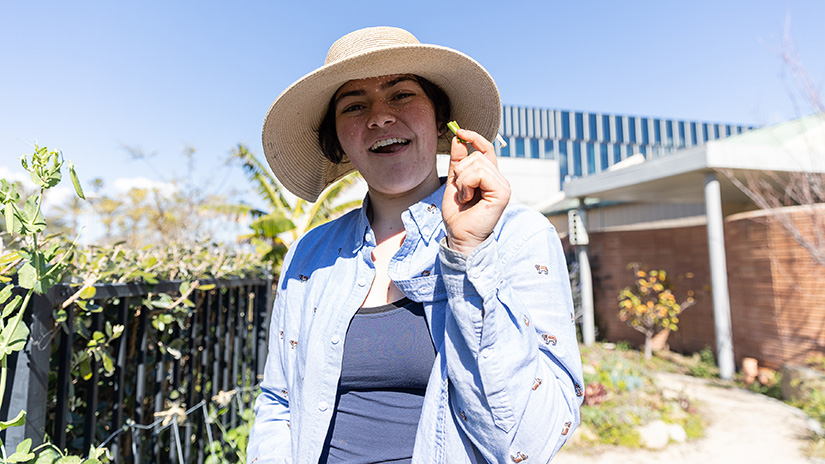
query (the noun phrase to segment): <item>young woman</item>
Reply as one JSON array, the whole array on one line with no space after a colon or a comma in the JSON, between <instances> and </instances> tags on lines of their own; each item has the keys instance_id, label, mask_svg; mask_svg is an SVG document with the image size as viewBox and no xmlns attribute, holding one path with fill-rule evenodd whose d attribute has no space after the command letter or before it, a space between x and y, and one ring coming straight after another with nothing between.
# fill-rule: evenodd
<instances>
[{"instance_id":1,"label":"young woman","mask_svg":"<svg viewBox=\"0 0 825 464\"><path fill-rule=\"evenodd\" d=\"M578 425L582 378L566 264L556 231L542 215L509 203L510 187L497 168L493 140L500 123L500 98L494 81L482 66L457 50L421 43L406 30L380 27L359 30L340 38L330 49L325 65L295 82L275 100L264 122L263 141L268 162L282 184L298 196L313 202L325 187L357 168L369 189L363 207L309 232L289 249L282 268L270 325L269 352L248 450L249 463L385 462L460 463L548 462ZM450 153L449 176L440 180L436 168L436 153ZM445 124L453 119L466 128L453 137Z\"/></svg>"}]
</instances>

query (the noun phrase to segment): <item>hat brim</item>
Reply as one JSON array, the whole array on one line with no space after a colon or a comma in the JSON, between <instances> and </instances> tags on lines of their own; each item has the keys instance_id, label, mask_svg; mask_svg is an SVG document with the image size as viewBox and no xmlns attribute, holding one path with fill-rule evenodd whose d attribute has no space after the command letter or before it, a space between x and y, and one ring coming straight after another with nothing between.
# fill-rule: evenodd
<instances>
[{"instance_id":1,"label":"hat brim","mask_svg":"<svg viewBox=\"0 0 825 464\"><path fill-rule=\"evenodd\" d=\"M299 197L311 202L315 201L324 189L355 169L346 157L340 164L334 164L324 157L318 141L318 130L334 92L348 81L397 74L416 74L439 86L449 97L452 109L450 118L457 121L461 127L476 131L489 140L493 139L499 128L501 115L500 96L494 80L480 64L465 54L443 46L425 44L394 45L366 52L323 66L299 79L284 91L272 104L265 118L262 133L265 156L273 172L285 188ZM452 134L448 133L439 138L437 153L449 153Z\"/></svg>"}]
</instances>

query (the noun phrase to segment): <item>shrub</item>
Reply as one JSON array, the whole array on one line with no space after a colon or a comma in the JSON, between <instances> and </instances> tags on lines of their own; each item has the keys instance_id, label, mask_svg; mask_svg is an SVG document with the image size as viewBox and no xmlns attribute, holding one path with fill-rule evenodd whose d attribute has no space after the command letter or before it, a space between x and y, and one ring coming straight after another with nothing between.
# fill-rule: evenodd
<instances>
[{"instance_id":1,"label":"shrub","mask_svg":"<svg viewBox=\"0 0 825 464\"><path fill-rule=\"evenodd\" d=\"M634 286L622 289L618 297L619 318L638 331L645 335L645 359L650 359L652 354L651 341L654 335L663 330L678 331L679 316L688 307L694 304L693 292L688 290L688 298L681 303L677 303L672 291L672 285L665 270L655 270L645 271L639 263L629 263L627 268L632 270L636 280Z\"/></svg>"}]
</instances>

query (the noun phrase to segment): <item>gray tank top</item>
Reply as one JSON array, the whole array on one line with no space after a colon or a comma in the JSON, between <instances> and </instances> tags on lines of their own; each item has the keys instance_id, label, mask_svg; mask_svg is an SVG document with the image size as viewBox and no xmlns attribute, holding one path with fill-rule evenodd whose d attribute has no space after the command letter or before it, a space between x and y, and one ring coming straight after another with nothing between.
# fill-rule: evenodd
<instances>
[{"instance_id":1,"label":"gray tank top","mask_svg":"<svg viewBox=\"0 0 825 464\"><path fill-rule=\"evenodd\" d=\"M342 369L333 417L319 463L410 463L425 390L435 358L435 351L427 325L422 304L406 299L376 308L361 308L350 323L344 346Z\"/></svg>"}]
</instances>

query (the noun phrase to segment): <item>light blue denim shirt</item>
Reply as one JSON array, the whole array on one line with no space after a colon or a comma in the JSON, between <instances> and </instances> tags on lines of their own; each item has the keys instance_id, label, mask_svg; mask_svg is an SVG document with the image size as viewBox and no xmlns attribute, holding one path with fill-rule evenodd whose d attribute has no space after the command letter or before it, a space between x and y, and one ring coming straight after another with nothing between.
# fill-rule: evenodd
<instances>
[{"instance_id":1,"label":"light blue denim shirt","mask_svg":"<svg viewBox=\"0 0 825 464\"><path fill-rule=\"evenodd\" d=\"M406 296L423 304L437 355L428 383L415 442L413 463L549 462L580 422L579 410L583 397L581 360L576 338L570 286L565 260L559 238L551 223L539 213L521 206L508 206L492 235L468 256L447 249L440 207L444 186L402 214L406 237L389 265L389 276ZM269 351L248 449L248 463L317 463L331 421L341 369L343 346L349 322L365 299L376 272L370 255L376 243L363 207L336 220L313 229L292 246L285 257L271 317Z\"/></svg>"}]
</instances>

